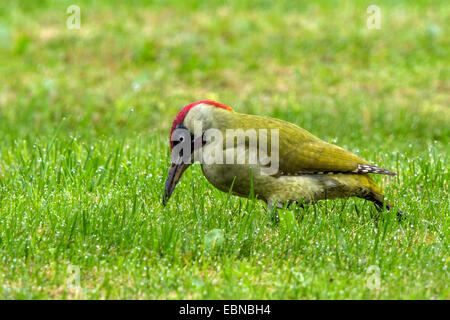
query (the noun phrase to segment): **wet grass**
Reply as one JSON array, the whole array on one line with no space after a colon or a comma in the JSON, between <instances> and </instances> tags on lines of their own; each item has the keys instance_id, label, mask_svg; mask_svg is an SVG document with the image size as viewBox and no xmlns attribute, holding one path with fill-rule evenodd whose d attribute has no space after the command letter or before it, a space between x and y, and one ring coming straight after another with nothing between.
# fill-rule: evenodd
<instances>
[{"instance_id":1,"label":"wet grass","mask_svg":"<svg viewBox=\"0 0 450 320\"><path fill-rule=\"evenodd\" d=\"M449 29L450 7L445 1L379 2L383 19L380 31L366 29L366 1L309 3L232 1L224 4L214 2L172 1L167 5L134 1L121 2L81 1L81 30L68 30L65 26L69 1L3 2L0 7L0 295L4 299L72 298L233 299L407 299L448 299L449 228L448 167L450 115L449 106ZM182 106L207 97L232 106L236 111L270 116L294 122L322 138L346 148L375 163L399 173L396 178L376 177L384 186L388 198L409 214L407 220L399 222L393 213L378 214L371 204L357 199L328 201L280 213L280 223L274 224L261 202L233 197L216 190L205 180L197 164L184 175L167 207L162 207L162 191L169 164L168 132L172 119Z\"/></svg>"}]
</instances>

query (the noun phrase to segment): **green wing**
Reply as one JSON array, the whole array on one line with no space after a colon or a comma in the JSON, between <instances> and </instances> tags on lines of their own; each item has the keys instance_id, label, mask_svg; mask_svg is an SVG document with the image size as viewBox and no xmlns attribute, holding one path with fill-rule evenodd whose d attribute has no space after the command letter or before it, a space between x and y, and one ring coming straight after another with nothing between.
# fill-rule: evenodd
<instances>
[{"instance_id":1,"label":"green wing","mask_svg":"<svg viewBox=\"0 0 450 320\"><path fill-rule=\"evenodd\" d=\"M279 129L279 168L282 174L293 174L319 172L350 172L356 170L359 164L367 164L369 163L356 155L344 149L326 142L316 137L307 131L295 125L285 121L268 117L239 114L239 118L235 118L235 121L228 123L228 127L240 128L245 130L252 129ZM273 143L269 140L269 144Z\"/></svg>"}]
</instances>

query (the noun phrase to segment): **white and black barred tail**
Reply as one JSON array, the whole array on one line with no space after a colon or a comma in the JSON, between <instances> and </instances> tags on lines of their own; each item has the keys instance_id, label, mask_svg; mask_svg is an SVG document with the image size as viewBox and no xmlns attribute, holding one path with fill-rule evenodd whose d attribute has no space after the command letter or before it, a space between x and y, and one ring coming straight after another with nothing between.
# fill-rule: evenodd
<instances>
[{"instance_id":1,"label":"white and black barred tail","mask_svg":"<svg viewBox=\"0 0 450 320\"><path fill-rule=\"evenodd\" d=\"M379 167L375 165L371 165L359 164L357 165L357 169L352 172L357 173L367 173L380 174L393 175L397 175L397 174L393 172Z\"/></svg>"}]
</instances>

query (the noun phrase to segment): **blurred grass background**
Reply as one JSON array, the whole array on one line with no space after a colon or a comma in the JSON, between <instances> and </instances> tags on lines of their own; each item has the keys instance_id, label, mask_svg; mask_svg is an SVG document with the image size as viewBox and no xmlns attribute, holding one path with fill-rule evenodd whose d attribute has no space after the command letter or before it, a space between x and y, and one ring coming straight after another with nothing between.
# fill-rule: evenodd
<instances>
[{"instance_id":1,"label":"blurred grass background","mask_svg":"<svg viewBox=\"0 0 450 320\"><path fill-rule=\"evenodd\" d=\"M450 39L449 34L450 6L447 1L249 1L55 1L22 1L3 1L0 5L0 294L3 298L448 298L448 163L450 127ZM162 190L169 159L168 133L172 119L183 105L202 99L212 99L231 106L238 112L266 115L294 122L325 140L341 145L369 160L401 174L386 186L386 194L415 217L408 232L391 217L379 222L367 213L371 207L363 201L337 201L330 214L331 201L295 214L299 222L271 226L262 206L221 194L208 185L197 166L186 175L167 209L161 207ZM378 292L365 288L365 271L370 264L382 266L383 286ZM67 264L82 266L82 295L67 287ZM205 255L205 242L210 231L227 239L218 255ZM381 8L381 30L366 28L366 8L373 3ZM67 7L74 4L81 8L81 30L66 29ZM378 228L384 226L385 246L373 244ZM344 257L324 259L341 247ZM268 272L263 266L273 263L275 269ZM387 239L399 246L394 251Z\"/></svg>"}]
</instances>

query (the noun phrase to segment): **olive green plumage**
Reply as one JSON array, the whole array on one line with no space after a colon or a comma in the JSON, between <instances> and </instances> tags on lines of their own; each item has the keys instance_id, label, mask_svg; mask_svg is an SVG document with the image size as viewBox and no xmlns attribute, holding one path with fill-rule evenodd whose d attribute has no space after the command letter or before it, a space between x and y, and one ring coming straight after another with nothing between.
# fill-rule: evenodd
<instances>
[{"instance_id":1,"label":"olive green plumage","mask_svg":"<svg viewBox=\"0 0 450 320\"><path fill-rule=\"evenodd\" d=\"M357 164L367 164L369 163L350 152L337 146L327 143L311 134L307 131L291 123L277 119L267 117L227 112L217 109L214 111L222 116L225 121L223 122L224 128L231 129L237 129L242 128L243 130L252 129L279 129L279 147L280 171L287 174L295 174L299 173L332 171L335 172L350 172L357 169ZM270 135L268 148L270 151Z\"/></svg>"},{"instance_id":2,"label":"olive green plumage","mask_svg":"<svg viewBox=\"0 0 450 320\"><path fill-rule=\"evenodd\" d=\"M261 163L253 164L202 164L203 173L209 182L222 191L228 192L233 184L232 193L239 196L248 197L252 189L255 196L265 201L271 206L275 204L281 207L284 203L293 201L305 203L312 202L322 199L342 198L354 196L373 201L379 207L383 206L383 192L367 173L374 173L395 174L390 171L369 165L367 161L344 149L321 140L305 130L291 123L267 117L236 113L207 105L199 105L192 109L185 118L184 125L194 133L194 122L201 122L204 130L212 128L219 129L226 137L226 129L270 129L279 129L279 148L275 151L279 152L279 170L272 175L261 174ZM241 145L234 143L233 148L239 149L249 152L248 139L244 139L245 143ZM215 141L210 141L203 149L210 147L214 148ZM267 150L270 156L271 143L269 134ZM225 140L221 146L226 154L227 146ZM391 204L385 203L388 208Z\"/></svg>"}]
</instances>

